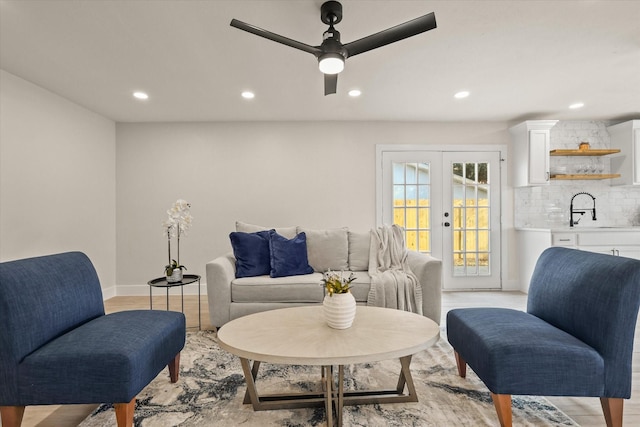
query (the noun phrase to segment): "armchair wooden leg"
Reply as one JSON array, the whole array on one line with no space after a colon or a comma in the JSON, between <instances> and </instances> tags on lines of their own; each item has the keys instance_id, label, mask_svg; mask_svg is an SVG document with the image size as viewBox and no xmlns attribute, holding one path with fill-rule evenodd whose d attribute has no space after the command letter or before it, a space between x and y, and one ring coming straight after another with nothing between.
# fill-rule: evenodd
<instances>
[{"instance_id":1,"label":"armchair wooden leg","mask_svg":"<svg viewBox=\"0 0 640 427\"><path fill-rule=\"evenodd\" d=\"M623 411L624 399L620 398L606 398L602 397L600 399L607 427L622 427L623 423Z\"/></svg>"},{"instance_id":2,"label":"armchair wooden leg","mask_svg":"<svg viewBox=\"0 0 640 427\"><path fill-rule=\"evenodd\" d=\"M20 427L22 422L25 409L25 406L0 406L0 419L2 423L1 425L8 427Z\"/></svg>"},{"instance_id":3,"label":"armchair wooden leg","mask_svg":"<svg viewBox=\"0 0 640 427\"><path fill-rule=\"evenodd\" d=\"M113 404L115 411L116 415L117 427L132 427L133 423L135 404L136 399L135 397L128 403L117 403Z\"/></svg>"},{"instance_id":4,"label":"armchair wooden leg","mask_svg":"<svg viewBox=\"0 0 640 427\"><path fill-rule=\"evenodd\" d=\"M465 361L460 355L457 351L454 350L455 358L457 366L459 376L463 378L466 378L466 366L467 366Z\"/></svg>"},{"instance_id":5,"label":"armchair wooden leg","mask_svg":"<svg viewBox=\"0 0 640 427\"><path fill-rule=\"evenodd\" d=\"M490 393L494 403L501 427L512 427L512 414L511 399L511 395L505 394L498 394Z\"/></svg>"},{"instance_id":6,"label":"armchair wooden leg","mask_svg":"<svg viewBox=\"0 0 640 427\"><path fill-rule=\"evenodd\" d=\"M174 358L168 365L171 383L174 383L178 381L179 375L180 357L180 353L178 353Z\"/></svg>"}]
</instances>

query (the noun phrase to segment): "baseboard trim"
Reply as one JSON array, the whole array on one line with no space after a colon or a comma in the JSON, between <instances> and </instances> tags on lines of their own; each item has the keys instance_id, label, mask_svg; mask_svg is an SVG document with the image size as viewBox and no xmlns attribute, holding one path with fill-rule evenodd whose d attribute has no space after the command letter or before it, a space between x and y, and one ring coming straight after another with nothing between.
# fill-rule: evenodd
<instances>
[{"instance_id":1,"label":"baseboard trim","mask_svg":"<svg viewBox=\"0 0 640 427\"><path fill-rule=\"evenodd\" d=\"M526 293L524 289L523 289L518 280L505 280L507 281L503 281L502 288L503 291L519 291L524 292Z\"/></svg>"},{"instance_id":2,"label":"baseboard trim","mask_svg":"<svg viewBox=\"0 0 640 427\"><path fill-rule=\"evenodd\" d=\"M150 286L146 284L139 285L120 285L116 287L115 292L116 293L110 296L149 296ZM181 287L185 296L186 295L198 295L198 291L197 284L192 284L179 287L181 286L169 287L169 296L177 295L181 295ZM154 288L152 290L153 296L166 295L166 288ZM200 290L201 296L206 295L206 283L200 283ZM103 294L105 293L103 289Z\"/></svg>"}]
</instances>

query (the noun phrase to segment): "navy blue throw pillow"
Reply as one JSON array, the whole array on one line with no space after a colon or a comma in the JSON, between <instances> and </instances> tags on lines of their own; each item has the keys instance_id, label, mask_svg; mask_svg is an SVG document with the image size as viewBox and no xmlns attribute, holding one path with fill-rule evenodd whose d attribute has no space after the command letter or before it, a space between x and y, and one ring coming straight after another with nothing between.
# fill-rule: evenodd
<instances>
[{"instance_id":1,"label":"navy blue throw pillow","mask_svg":"<svg viewBox=\"0 0 640 427\"><path fill-rule=\"evenodd\" d=\"M255 233L233 232L229 234L234 255L236 259L236 278L257 276L270 274L271 270L270 252L269 243L270 238L269 231L260 231Z\"/></svg>"},{"instance_id":2,"label":"navy blue throw pillow","mask_svg":"<svg viewBox=\"0 0 640 427\"><path fill-rule=\"evenodd\" d=\"M303 231L291 239L287 239L273 230L269 231L270 237L269 241L271 256L271 266L270 277L279 277L308 274L313 273L313 269L308 263L306 239L306 235Z\"/></svg>"}]
</instances>

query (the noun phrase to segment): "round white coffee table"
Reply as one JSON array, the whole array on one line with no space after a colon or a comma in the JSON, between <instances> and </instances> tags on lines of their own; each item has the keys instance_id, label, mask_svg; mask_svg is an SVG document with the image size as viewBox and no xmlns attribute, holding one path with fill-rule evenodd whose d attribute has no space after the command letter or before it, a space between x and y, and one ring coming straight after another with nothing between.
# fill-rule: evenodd
<instances>
[{"instance_id":1,"label":"round white coffee table","mask_svg":"<svg viewBox=\"0 0 640 427\"><path fill-rule=\"evenodd\" d=\"M236 319L224 325L218 332L218 342L220 347L240 357L247 385L244 403L251 403L255 410L290 409L295 408L325 406L328 426L333 426L333 410L335 407L337 426L342 425L342 411L343 405L418 401L409 367L412 355L432 346L439 338L439 326L433 321L423 316L403 311L376 307L358 306L353 326L343 330L332 329L325 322L321 306L308 306L274 310L253 314ZM323 393L303 393L284 395L259 395L255 384L260 362L295 365L316 365L322 367ZM343 390L344 365L379 361L400 358L401 370L396 388L387 390ZM334 366L338 366L337 386L334 377Z\"/></svg>"}]
</instances>

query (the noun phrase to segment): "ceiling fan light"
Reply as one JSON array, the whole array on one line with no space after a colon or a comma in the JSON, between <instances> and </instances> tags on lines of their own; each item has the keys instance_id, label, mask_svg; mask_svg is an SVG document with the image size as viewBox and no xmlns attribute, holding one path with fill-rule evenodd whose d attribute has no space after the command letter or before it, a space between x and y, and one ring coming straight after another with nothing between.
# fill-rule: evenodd
<instances>
[{"instance_id":1,"label":"ceiling fan light","mask_svg":"<svg viewBox=\"0 0 640 427\"><path fill-rule=\"evenodd\" d=\"M344 58L340 54L336 53L324 53L319 59L319 68L322 73L327 74L337 74L344 70Z\"/></svg>"}]
</instances>

